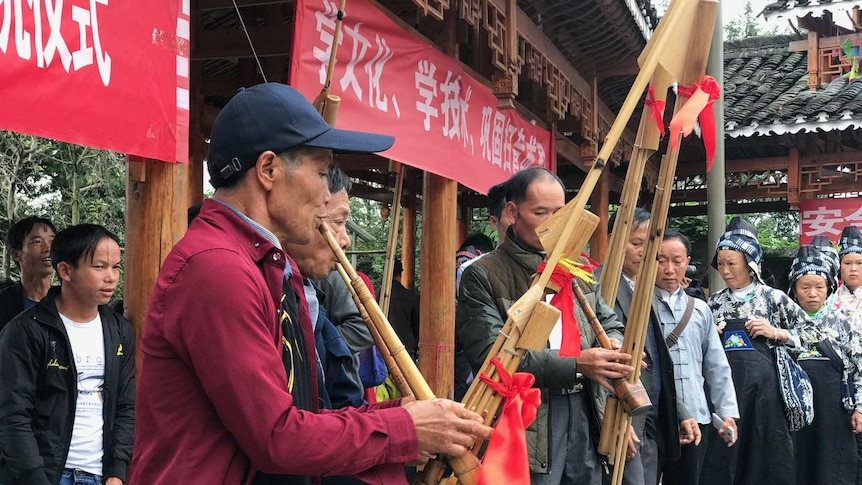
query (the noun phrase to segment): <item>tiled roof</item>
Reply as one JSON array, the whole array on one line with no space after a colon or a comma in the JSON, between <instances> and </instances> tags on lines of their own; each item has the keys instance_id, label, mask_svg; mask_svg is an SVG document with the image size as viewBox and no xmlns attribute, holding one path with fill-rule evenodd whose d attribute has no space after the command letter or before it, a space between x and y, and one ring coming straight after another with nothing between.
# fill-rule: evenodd
<instances>
[{"instance_id":1,"label":"tiled roof","mask_svg":"<svg viewBox=\"0 0 862 485\"><path fill-rule=\"evenodd\" d=\"M757 37L724 43L724 90L726 135L733 138L763 135L808 132L817 130L828 131L862 127L862 81L850 82L843 78L838 78L814 92L808 89L807 52L789 52L789 42L801 39L795 36L785 36Z\"/></svg>"},{"instance_id":2,"label":"tiled roof","mask_svg":"<svg viewBox=\"0 0 862 485\"><path fill-rule=\"evenodd\" d=\"M821 16L824 10L828 10L834 14L844 10L851 10L854 6L858 5L862 6L858 0L854 1L848 0L778 0L765 6L764 10L761 12L767 20L777 17L803 17L810 13L815 17Z\"/></svg>"}]
</instances>

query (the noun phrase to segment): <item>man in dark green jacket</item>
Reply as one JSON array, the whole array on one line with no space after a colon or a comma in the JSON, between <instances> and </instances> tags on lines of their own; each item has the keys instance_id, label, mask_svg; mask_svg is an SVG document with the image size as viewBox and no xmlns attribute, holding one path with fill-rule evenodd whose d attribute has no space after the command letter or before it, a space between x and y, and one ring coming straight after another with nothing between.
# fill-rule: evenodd
<instances>
[{"instance_id":1,"label":"man in dark green jacket","mask_svg":"<svg viewBox=\"0 0 862 485\"><path fill-rule=\"evenodd\" d=\"M559 343L552 340L542 352L528 352L519 369L535 375L537 387L542 388L542 402L536 419L526 432L532 484L601 484L601 475L599 457L596 450L598 431L593 398L603 387L608 388L607 378L623 378L633 372L633 368L626 363L631 357L616 351L597 348L596 338L580 308L575 304L577 322L580 329L582 352L579 358L563 358L558 355ZM504 242L495 250L473 264L464 272L456 313L456 330L473 369L477 373L505 322L507 309L529 288L532 276L545 256L535 229L565 204L564 186L557 176L542 168L533 168L518 173L508 181L505 213L512 222ZM617 342L622 340L622 326L612 309L604 303L591 285L578 281L608 336Z\"/></svg>"}]
</instances>

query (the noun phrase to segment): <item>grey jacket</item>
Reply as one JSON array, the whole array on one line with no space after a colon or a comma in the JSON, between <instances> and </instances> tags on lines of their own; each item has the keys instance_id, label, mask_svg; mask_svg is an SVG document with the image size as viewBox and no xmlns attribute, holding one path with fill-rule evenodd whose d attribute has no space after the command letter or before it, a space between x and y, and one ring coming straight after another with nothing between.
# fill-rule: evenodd
<instances>
[{"instance_id":1,"label":"grey jacket","mask_svg":"<svg viewBox=\"0 0 862 485\"><path fill-rule=\"evenodd\" d=\"M523 246L510 230L505 241L496 249L467 268L463 274L456 313L456 330L472 369L477 374L505 322L508 308L529 288L533 274L544 257L543 253L531 250ZM548 389L565 389L574 387L577 383L577 359L559 357L556 350L546 349L540 352L528 352L519 369L534 375L536 379L536 387L542 388L542 402L535 421L529 427L526 434L531 473L549 473ZM610 307L602 300L591 285L578 281L585 293L587 299L609 337L622 340L623 327ZM574 305L581 336L581 345L583 349L597 346L596 337L579 306ZM596 397L601 387L594 383L592 391Z\"/></svg>"},{"instance_id":2,"label":"grey jacket","mask_svg":"<svg viewBox=\"0 0 862 485\"><path fill-rule=\"evenodd\" d=\"M324 295L322 304L327 316L342 336L352 354L352 366L345 365L345 371L349 377L357 383L361 383L359 372L359 353L371 347L374 343L369 330L366 325L354 302L346 283L341 278L338 272L333 271L324 279L316 282Z\"/></svg>"}]
</instances>

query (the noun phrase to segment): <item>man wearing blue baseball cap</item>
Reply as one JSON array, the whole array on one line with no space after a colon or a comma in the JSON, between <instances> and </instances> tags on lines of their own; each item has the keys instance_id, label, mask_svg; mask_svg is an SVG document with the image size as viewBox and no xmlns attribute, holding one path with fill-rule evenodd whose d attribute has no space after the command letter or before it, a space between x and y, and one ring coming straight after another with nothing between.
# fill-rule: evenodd
<instances>
[{"instance_id":1,"label":"man wearing blue baseball cap","mask_svg":"<svg viewBox=\"0 0 862 485\"><path fill-rule=\"evenodd\" d=\"M208 168L215 195L203 203L200 214L163 263L150 303L141 345L142 361L137 383L137 407L132 481L151 485L180 483L235 484L254 483L256 471L293 476L280 478L282 484L312 484L322 475L354 475L373 484L406 483L402 471L403 464L420 459L420 453L460 456L491 432L477 415L448 400L396 402L333 412L318 409L317 369L311 319L297 266L282 249L282 243L310 244L321 218L326 216L327 172L334 153L376 153L390 148L393 137L332 129L301 94L284 84L270 83L239 91L219 114L212 128ZM284 278L286 264L297 277Z\"/></svg>"}]
</instances>

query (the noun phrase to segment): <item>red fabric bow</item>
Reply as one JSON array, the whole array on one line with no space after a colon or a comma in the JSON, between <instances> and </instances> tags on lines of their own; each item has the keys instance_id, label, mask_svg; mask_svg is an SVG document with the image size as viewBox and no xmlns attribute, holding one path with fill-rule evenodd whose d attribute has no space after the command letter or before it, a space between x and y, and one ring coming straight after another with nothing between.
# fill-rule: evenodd
<instances>
[{"instance_id":1,"label":"red fabric bow","mask_svg":"<svg viewBox=\"0 0 862 485\"><path fill-rule=\"evenodd\" d=\"M696 83L690 86L678 86L678 96L690 98L673 118L670 123L671 135L670 143L672 148L676 148L680 131L686 136L692 132L695 117L700 123L708 162L707 171L711 170L714 158L716 143L716 133L713 102L720 97L720 87L713 77L705 76L700 84Z\"/></svg>"},{"instance_id":2,"label":"red fabric bow","mask_svg":"<svg viewBox=\"0 0 862 485\"><path fill-rule=\"evenodd\" d=\"M490 362L496 369L500 382L494 381L483 372L478 377L506 400L491 437L480 468L478 485L521 484L530 483L530 475L525 430L536 417L537 409L541 403L541 391L533 386L535 379L531 373L519 372L509 376L499 358L493 357Z\"/></svg>"},{"instance_id":3,"label":"red fabric bow","mask_svg":"<svg viewBox=\"0 0 862 485\"><path fill-rule=\"evenodd\" d=\"M656 100L653 86L649 86L645 104L651 111L649 119L655 119L659 131L662 137L665 135L665 129L663 119L663 114L666 104L665 100Z\"/></svg>"},{"instance_id":4,"label":"red fabric bow","mask_svg":"<svg viewBox=\"0 0 862 485\"><path fill-rule=\"evenodd\" d=\"M561 344L558 355L562 357L579 357L581 352L580 333L574 311L574 293L572 287L574 275L557 264L553 271L550 282L561 288L551 300L550 304L561 311L562 329L562 335ZM596 262L583 254L581 256L587 259L588 263L581 267L590 273L598 266ZM537 272L541 273L547 264L543 261L538 267Z\"/></svg>"}]
</instances>

